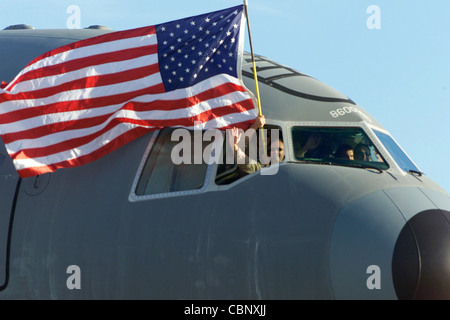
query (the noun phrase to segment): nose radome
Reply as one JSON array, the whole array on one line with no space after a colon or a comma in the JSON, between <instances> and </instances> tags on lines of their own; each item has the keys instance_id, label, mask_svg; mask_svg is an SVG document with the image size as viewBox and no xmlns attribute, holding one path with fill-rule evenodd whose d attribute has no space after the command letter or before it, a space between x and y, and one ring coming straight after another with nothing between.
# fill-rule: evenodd
<instances>
[{"instance_id":1,"label":"nose radome","mask_svg":"<svg viewBox=\"0 0 450 320\"><path fill-rule=\"evenodd\" d=\"M411 218L405 225L401 231L396 243L393 255L392 266L392 273L395 290L399 299L434 300L446 300L450 299L450 211L434 209L420 212Z\"/></svg>"}]
</instances>

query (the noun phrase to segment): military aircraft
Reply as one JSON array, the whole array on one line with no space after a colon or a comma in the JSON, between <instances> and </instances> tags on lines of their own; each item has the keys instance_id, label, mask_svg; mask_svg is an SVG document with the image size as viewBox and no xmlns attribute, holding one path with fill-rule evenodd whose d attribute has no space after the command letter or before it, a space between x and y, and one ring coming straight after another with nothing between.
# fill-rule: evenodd
<instances>
[{"instance_id":1,"label":"military aircraft","mask_svg":"<svg viewBox=\"0 0 450 320\"><path fill-rule=\"evenodd\" d=\"M360 106L346 96L316 79L262 56L256 56L261 102L267 128L279 128L284 143L285 157L274 175L264 175L259 171L243 176L236 175L236 166L227 166L218 162L176 166L167 156L174 143L168 138L174 128L167 128L149 133L89 164L23 179L19 177L2 142L0 161L0 299L168 299L223 300L364 299L450 299L450 201L448 193L424 174L397 143L388 131ZM65 44L113 31L101 26L75 30L38 30L26 25L16 25L0 31L0 80L9 82L33 57ZM244 83L253 92L255 88L250 54L245 53L242 74ZM336 151L345 143L354 151L352 156L340 156Z\"/></svg>"}]
</instances>

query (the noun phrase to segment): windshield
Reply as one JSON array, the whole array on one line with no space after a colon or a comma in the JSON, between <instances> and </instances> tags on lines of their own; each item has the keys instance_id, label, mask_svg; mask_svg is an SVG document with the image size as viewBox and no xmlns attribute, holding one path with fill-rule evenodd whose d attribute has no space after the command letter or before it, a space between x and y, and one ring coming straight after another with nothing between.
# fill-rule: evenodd
<instances>
[{"instance_id":1,"label":"windshield","mask_svg":"<svg viewBox=\"0 0 450 320\"><path fill-rule=\"evenodd\" d=\"M294 152L295 159L299 161L321 163L335 165L369 168L375 168L379 170L385 170L389 168L388 165L372 142L361 128L339 127L293 127L292 132Z\"/></svg>"},{"instance_id":2,"label":"windshield","mask_svg":"<svg viewBox=\"0 0 450 320\"><path fill-rule=\"evenodd\" d=\"M417 167L409 158L403 151L397 143L388 135L377 130L373 130L377 136L383 144L387 150L397 163L399 167L407 172L411 171L420 172L420 171Z\"/></svg>"}]
</instances>

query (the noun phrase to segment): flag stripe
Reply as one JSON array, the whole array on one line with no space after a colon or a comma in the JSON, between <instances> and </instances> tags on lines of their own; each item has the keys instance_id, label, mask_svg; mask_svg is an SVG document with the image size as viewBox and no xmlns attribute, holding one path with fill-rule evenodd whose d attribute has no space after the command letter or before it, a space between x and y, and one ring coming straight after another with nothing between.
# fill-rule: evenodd
<instances>
[{"instance_id":1,"label":"flag stripe","mask_svg":"<svg viewBox=\"0 0 450 320\"><path fill-rule=\"evenodd\" d=\"M67 128L59 129L57 124L49 130L45 127L45 134L52 134L52 139L50 140L45 136L38 138L39 132L26 132L30 138L25 140L25 133L19 133L22 139L6 144L7 150L20 150L34 148L48 148L48 154L52 154L48 141L55 143L67 141L75 137L89 136L93 133L97 132L101 133L103 128L107 126L114 118L128 118L130 122L137 123L137 120L142 120L140 123L144 126L172 126L176 121L181 125L186 126L195 119L201 119L201 115L209 112L209 114L218 117L223 116L224 106L228 112L232 109L236 112L245 112L251 110L253 104L251 100L239 100L239 97L234 92L227 95L209 100L207 106L203 103L198 103L189 107L179 108L170 112L166 111L150 110L137 112L131 109L127 110L121 110L116 113L107 115L108 119L101 117L79 120L70 128L69 123L61 124L61 126L67 125ZM190 103L190 101L184 101L183 103ZM247 99L243 95L241 99ZM81 127L76 129L77 125ZM74 147L70 146L66 148Z\"/></svg>"},{"instance_id":2,"label":"flag stripe","mask_svg":"<svg viewBox=\"0 0 450 320\"><path fill-rule=\"evenodd\" d=\"M113 55L109 52L101 54L88 56L83 58L72 60L66 62L48 66L33 71L25 74L20 79L21 82L28 81L45 77L49 77L75 71L75 70L82 69L103 64L110 62L122 61L136 58L145 55L157 53L157 46L155 45L140 47L115 51ZM27 89L21 89L25 91Z\"/></svg>"},{"instance_id":3,"label":"flag stripe","mask_svg":"<svg viewBox=\"0 0 450 320\"><path fill-rule=\"evenodd\" d=\"M34 159L14 160L14 163L20 175L23 177L55 171L56 169L71 166L79 166L99 158L110 152L105 150L111 143L118 147L148 132L159 128L147 128L139 126L133 127L129 124L123 124L129 126L128 130L123 128L119 130L111 131L114 134L108 142L100 147L93 148L94 151L80 156L73 154L69 156L66 155L61 157L62 161L45 164L36 161L42 159ZM202 129L208 130L206 129L220 128L221 130L230 129L234 127L245 129L254 121L254 116L249 116L246 118L238 117L243 120L240 122L233 122L235 115L229 114L221 118L214 118L208 122L202 124ZM191 125L188 129L194 129ZM228 124L233 123L232 127ZM100 151L102 150L107 152Z\"/></svg>"},{"instance_id":4,"label":"flag stripe","mask_svg":"<svg viewBox=\"0 0 450 320\"><path fill-rule=\"evenodd\" d=\"M110 152L110 148L111 146L115 149L137 138L152 130L150 129L141 127L137 127L116 138L112 140L106 145L104 145L96 150L90 154L67 160L63 160L57 163L53 163L48 165L31 165L22 167L17 169L18 172L21 177L27 177L46 173L55 171L62 168L80 166L96 160L104 156Z\"/></svg>"},{"instance_id":5,"label":"flag stripe","mask_svg":"<svg viewBox=\"0 0 450 320\"><path fill-rule=\"evenodd\" d=\"M179 90L170 95L144 95L146 90L125 94L98 98L56 103L56 104L43 107L29 108L22 110L15 111L7 115L0 115L0 123L4 123L9 132L2 136L5 143L9 144L20 139L29 139L35 136L36 138L62 130L71 122L76 120L84 128L83 124L84 118L93 118L104 115L108 117L121 108L130 110L143 111L145 110L164 111L188 108L214 97L220 97L229 93L235 92L241 101L249 98L244 88L235 82L226 82L234 80L227 76L217 76L217 83L222 83L211 88L201 83L192 88L189 92L185 90ZM58 122L53 119L49 119L46 114L59 113ZM21 113L18 121L9 123L10 119L14 119L17 115L17 113ZM79 107L80 101L84 108L82 111ZM48 119L53 121L47 124ZM29 111L30 117L26 116ZM192 97L187 94L194 94ZM172 97L174 100L167 100ZM60 111L64 109L64 114ZM23 127L23 131L18 129ZM136 96L140 97L133 100Z\"/></svg>"},{"instance_id":6,"label":"flag stripe","mask_svg":"<svg viewBox=\"0 0 450 320\"><path fill-rule=\"evenodd\" d=\"M15 165L18 170L28 167L51 166L51 165L61 163L67 160L75 160L78 158L87 156L93 153L100 147L113 141L118 137L127 133L128 132L133 132L137 127L149 130L159 129L154 127L147 128L131 123L121 122L112 130L106 131L104 135L78 148L65 151L42 158L30 158L13 160ZM217 118L215 117L204 123L202 129L206 129L219 128L223 129L226 127L219 127L223 125L227 126L233 119L232 118L236 115L228 114L221 118ZM254 119L254 116L248 115L248 117L246 118L239 117L248 123L249 119Z\"/></svg>"},{"instance_id":7,"label":"flag stripe","mask_svg":"<svg viewBox=\"0 0 450 320\"><path fill-rule=\"evenodd\" d=\"M105 86L77 89L55 94L49 97L34 99L13 100L3 104L5 112L10 112L20 108L24 109L39 108L42 110L42 114L46 114L46 107L57 104L60 111L64 110L66 106L70 108L70 104L78 103L79 109L84 109L95 108L95 103L102 103L102 101L115 101L118 103L131 99L137 95L156 94L165 92L159 73L155 73L140 79L135 79L125 82L121 82Z\"/></svg>"},{"instance_id":8,"label":"flag stripe","mask_svg":"<svg viewBox=\"0 0 450 320\"><path fill-rule=\"evenodd\" d=\"M78 59L94 55L111 52L128 48L137 47L144 45L151 45L156 44L155 28L154 26L144 28L129 30L129 33L125 31L120 31L78 41L50 51L36 58L27 65L5 89L7 91L11 91L16 84L22 81L22 77L29 72L34 72L39 69L44 67L62 64L73 59Z\"/></svg>"},{"instance_id":9,"label":"flag stripe","mask_svg":"<svg viewBox=\"0 0 450 320\"><path fill-rule=\"evenodd\" d=\"M145 66L149 66L158 63L157 56L156 54L151 54L128 60L106 63L95 66L80 69L55 76L44 77L37 79L22 82L17 84L12 92L13 93L5 93L2 95L11 100L18 99L23 99L23 95L13 94L19 92L24 93L24 92L37 98L36 92L39 92L39 88L51 87L58 86L72 80L82 79L86 77L99 76L103 75L105 76L133 69L138 69Z\"/></svg>"},{"instance_id":10,"label":"flag stripe","mask_svg":"<svg viewBox=\"0 0 450 320\"><path fill-rule=\"evenodd\" d=\"M112 96L112 98L106 97L101 97L90 99L79 100L73 101L59 102L49 105L35 111L30 107L30 111L37 116L30 118L26 116L25 119L20 119L13 121L14 118L6 119L3 127L8 130L8 133L3 134L4 142L10 142L15 140L13 133L49 125L74 120L80 120L79 116L83 114L83 118L88 117L94 117L98 115L106 114L118 109L120 105L126 103L134 98L139 94L158 93L163 90L163 86L160 82L160 84L147 88ZM81 110L79 104L86 103L87 108ZM8 115L12 116L21 112L17 111ZM57 117L48 117L54 113ZM45 112L48 108L49 112ZM113 105L110 103L116 103Z\"/></svg>"},{"instance_id":11,"label":"flag stripe","mask_svg":"<svg viewBox=\"0 0 450 320\"><path fill-rule=\"evenodd\" d=\"M127 30L117 31L81 40L59 47L49 51L38 57L32 60L27 66L30 66L41 60L69 51L86 47L91 47L87 50L92 50L96 48L103 48L114 43L117 43L123 40L135 38L139 39L143 37L151 35L156 33L155 26L149 26L145 27Z\"/></svg>"},{"instance_id":12,"label":"flag stripe","mask_svg":"<svg viewBox=\"0 0 450 320\"><path fill-rule=\"evenodd\" d=\"M91 76L78 79L50 87L36 90L27 94L27 100L32 99L39 99L46 98L64 91L68 92L72 90L76 90L111 85L118 83L140 79L146 77L159 73L159 68L157 64L147 65L139 68L117 72L113 74ZM27 110L27 114L16 114L19 116L23 116L24 118L31 117L38 112L39 112L37 107L34 112L28 112L29 108ZM11 98L11 100L20 100L21 94L19 94ZM2 115L0 115L0 123L2 123ZM22 110L12 111L15 112L19 112ZM24 101L18 101L19 103Z\"/></svg>"},{"instance_id":13,"label":"flag stripe","mask_svg":"<svg viewBox=\"0 0 450 320\"><path fill-rule=\"evenodd\" d=\"M55 171L61 168L73 167L83 165L96 160L104 156L110 152L109 148L112 144L115 149L153 130L151 129L141 127L137 127L117 137L109 142L109 144L102 147L89 154L70 160L64 160L60 162L48 165L34 166L36 167L30 166L18 170L19 175L22 177L27 177ZM245 120L241 122L237 122L227 126L221 127L222 130L230 129L233 127L244 129L248 128L254 120L254 117L251 117L251 120ZM218 127L213 121L210 125L211 128ZM224 120L224 122L230 123L232 120Z\"/></svg>"},{"instance_id":14,"label":"flag stripe","mask_svg":"<svg viewBox=\"0 0 450 320\"><path fill-rule=\"evenodd\" d=\"M116 82L109 85L98 86L87 88L82 88L59 92L55 92L55 94L50 96L31 98L34 93L18 94L17 99L9 100L11 97L0 97L0 101L5 98L7 102L3 103L0 112L0 118L3 114L20 109L41 108L45 113L45 106L60 102L68 102L79 101L86 104L91 99L108 97L114 99L124 93L135 92L138 94L145 94L146 89L150 87L149 94L161 93L165 91L162 86L156 91L151 88L163 83L159 73L149 72L149 76L143 77L139 71L133 78L133 72L127 74L132 78L127 81L120 81L120 77L116 77L114 73L101 78L103 82L108 77L116 78ZM46 90L45 88L39 89L38 94L40 90ZM152 67L150 67L149 71L152 71ZM142 77L135 79L135 77ZM138 91L141 89L144 91Z\"/></svg>"},{"instance_id":15,"label":"flag stripe","mask_svg":"<svg viewBox=\"0 0 450 320\"><path fill-rule=\"evenodd\" d=\"M145 120L140 117L126 117L116 116L109 121L105 127L89 135L84 135L78 138L72 139L66 139L59 143L38 148L32 148L28 149L22 148L19 152L11 154L11 158L15 160L33 158L46 157L48 162L51 158L50 156L55 154L78 148L89 143L97 138L114 129L120 124L125 123L151 128L160 128L174 126L181 126L188 127L195 121L200 121L204 123L214 119L222 117L229 114L229 105L218 107L213 110L207 110L188 118L187 117L171 119L151 119ZM239 114L254 108L252 101L239 102ZM88 149L86 153L91 152Z\"/></svg>"},{"instance_id":16,"label":"flag stripe","mask_svg":"<svg viewBox=\"0 0 450 320\"><path fill-rule=\"evenodd\" d=\"M62 74L53 76L43 76L40 78L24 81L17 84L11 91L0 94L0 98L3 97L12 100L17 96L17 99L24 97L15 93L24 93L31 94L40 88L51 87L67 82L69 80L75 80L90 76L114 74L114 73L137 68L158 63L156 54L148 54L150 55L145 55L132 59L121 61L116 61L83 68Z\"/></svg>"},{"instance_id":17,"label":"flag stripe","mask_svg":"<svg viewBox=\"0 0 450 320\"><path fill-rule=\"evenodd\" d=\"M43 77L38 79L18 83L14 88L14 90L7 93L0 94L0 98L2 96L6 97L10 100L19 100L25 97L16 93L27 93L27 99L29 94L30 95L35 98L40 97L37 94L41 88L52 87L58 86L72 80L82 79L86 77L97 76L105 76L133 69L138 69L142 67L157 64L157 55L151 54L128 60L108 63L81 69L56 76Z\"/></svg>"}]
</instances>

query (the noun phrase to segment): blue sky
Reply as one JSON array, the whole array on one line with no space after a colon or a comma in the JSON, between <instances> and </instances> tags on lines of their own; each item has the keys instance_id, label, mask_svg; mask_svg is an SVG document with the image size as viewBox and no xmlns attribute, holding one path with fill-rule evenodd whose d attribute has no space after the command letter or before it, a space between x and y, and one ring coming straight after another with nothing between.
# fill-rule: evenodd
<instances>
[{"instance_id":1,"label":"blue sky","mask_svg":"<svg viewBox=\"0 0 450 320\"><path fill-rule=\"evenodd\" d=\"M450 0L444 0L356 0L248 0L253 44L255 53L262 55L312 76L333 87L349 97L375 117L393 136L421 170L450 193ZM121 30L150 25L238 5L243 1L227 0L175 0L165 1L143 0L89 0L0 0L0 29L15 24L25 23L39 29L86 27L93 25L104 25L115 30ZM245 48L249 50L247 37Z\"/></svg>"}]
</instances>

